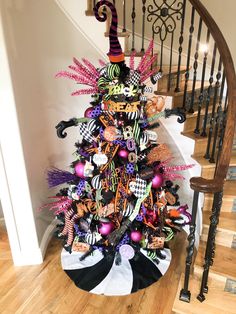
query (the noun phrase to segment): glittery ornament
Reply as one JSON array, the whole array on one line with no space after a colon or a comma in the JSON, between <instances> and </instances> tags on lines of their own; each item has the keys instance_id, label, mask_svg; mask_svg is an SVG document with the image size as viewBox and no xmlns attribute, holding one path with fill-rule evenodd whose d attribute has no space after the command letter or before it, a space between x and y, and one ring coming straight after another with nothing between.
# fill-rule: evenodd
<instances>
[{"instance_id":1,"label":"glittery ornament","mask_svg":"<svg viewBox=\"0 0 236 314\"><path fill-rule=\"evenodd\" d=\"M118 152L118 156L122 158L123 159L127 159L129 154L129 152L125 149L120 149Z\"/></svg>"},{"instance_id":2,"label":"glittery ornament","mask_svg":"<svg viewBox=\"0 0 236 314\"><path fill-rule=\"evenodd\" d=\"M106 223L101 223L101 224L98 229L99 233L102 235L106 236L112 232L114 228L114 224L112 222L108 222Z\"/></svg>"},{"instance_id":3,"label":"glittery ornament","mask_svg":"<svg viewBox=\"0 0 236 314\"><path fill-rule=\"evenodd\" d=\"M91 114L94 108L92 107L90 107L86 109L84 113L84 117L89 118L91 118Z\"/></svg>"},{"instance_id":4,"label":"glittery ornament","mask_svg":"<svg viewBox=\"0 0 236 314\"><path fill-rule=\"evenodd\" d=\"M163 182L163 175L159 173L160 174L156 174L152 180L152 188L156 188L156 189L162 186Z\"/></svg>"},{"instance_id":5,"label":"glittery ornament","mask_svg":"<svg viewBox=\"0 0 236 314\"><path fill-rule=\"evenodd\" d=\"M130 236L131 240L135 242L139 242L142 238L142 233L140 231L136 230L135 230L131 232Z\"/></svg>"},{"instance_id":6,"label":"glittery ornament","mask_svg":"<svg viewBox=\"0 0 236 314\"><path fill-rule=\"evenodd\" d=\"M84 170L85 164L81 162L78 162L75 166L74 171L75 169L75 173L78 177L82 178L86 177L84 175Z\"/></svg>"}]
</instances>

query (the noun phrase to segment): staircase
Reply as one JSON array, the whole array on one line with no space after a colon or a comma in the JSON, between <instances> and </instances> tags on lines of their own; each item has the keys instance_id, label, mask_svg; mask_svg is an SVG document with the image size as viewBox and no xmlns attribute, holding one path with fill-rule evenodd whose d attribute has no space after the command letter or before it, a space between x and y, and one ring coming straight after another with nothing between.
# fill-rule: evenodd
<instances>
[{"instance_id":1,"label":"staircase","mask_svg":"<svg viewBox=\"0 0 236 314\"><path fill-rule=\"evenodd\" d=\"M182 135L194 141L194 150L191 157L201 166L201 177L190 179L190 186L194 190L193 211L193 221L191 226L187 253L186 268L182 267L182 273L177 291L172 309L173 313L228 313L236 313L236 268L235 264L236 256L236 145L233 141L236 115L236 78L232 59L226 43L215 22L199 0L188 0L177 1L182 4L177 7L175 1L158 1L149 1L148 6L144 0L138 6L135 1L113 1L117 7L120 23L120 39L123 43L126 56L129 57L133 50L137 49L137 59L144 53L147 34L151 34L156 44L153 52L158 54L157 71L162 71L162 77L158 82L155 94L167 96L172 98L172 107L183 107L186 111L186 121L183 128ZM194 260L194 237L199 193L204 193L203 216L203 227L199 247ZM168 34L170 38L166 44L166 39L159 29L152 26L164 20L172 12L176 22L175 29ZM97 1L88 1L88 8L85 15L93 15L93 8ZM153 14L150 2L154 6L159 5L155 14L157 20L153 23ZM201 44L206 45L205 51L200 52ZM137 16L140 16L139 31L136 29L138 22ZM205 277L202 281L202 273L205 268ZM223 194L222 206L220 206L222 190ZM211 266L208 280L208 266ZM105 32L106 37L109 27L109 23ZM189 289L192 295L190 305L190 296ZM190 270L193 263L195 268ZM202 290L198 292L202 283ZM138 50L136 43L140 45Z\"/></svg>"}]
</instances>

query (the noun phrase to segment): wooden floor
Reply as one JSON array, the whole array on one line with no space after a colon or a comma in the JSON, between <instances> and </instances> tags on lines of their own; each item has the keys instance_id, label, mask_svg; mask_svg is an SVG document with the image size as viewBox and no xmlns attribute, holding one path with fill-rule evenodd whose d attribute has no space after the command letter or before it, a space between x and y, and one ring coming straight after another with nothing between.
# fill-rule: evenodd
<instances>
[{"instance_id":1,"label":"wooden floor","mask_svg":"<svg viewBox=\"0 0 236 314\"><path fill-rule=\"evenodd\" d=\"M171 265L168 271L160 281L148 288L128 296L122 297L109 297L93 295L78 289L61 269L60 258L61 244L59 240L53 239L50 244L43 265L24 267L14 267L11 258L10 250L6 233L3 226L0 226L0 313L3 314L36 314L40 313L47 314L52 313L67 314L71 313L76 314L116 314L121 313L162 314L168 314L172 313L172 309L183 265L185 233L181 233L172 244L173 248L173 257Z\"/></svg>"}]
</instances>

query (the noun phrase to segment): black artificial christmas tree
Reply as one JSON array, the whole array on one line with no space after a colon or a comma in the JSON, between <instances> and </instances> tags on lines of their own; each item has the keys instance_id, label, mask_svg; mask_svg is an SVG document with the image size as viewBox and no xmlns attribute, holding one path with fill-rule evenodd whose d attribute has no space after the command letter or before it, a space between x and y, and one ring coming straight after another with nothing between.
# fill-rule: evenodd
<instances>
[{"instance_id":1,"label":"black artificial christmas tree","mask_svg":"<svg viewBox=\"0 0 236 314\"><path fill-rule=\"evenodd\" d=\"M83 139L76 144L76 158L71 165L71 172L63 171L55 168L50 170L48 174L49 187L53 187L66 183L67 187L62 189L54 202L43 206L52 208L61 222L56 235L64 241L64 248L62 254L62 266L78 287L94 293L112 295L121 295L131 293L148 286L159 279L167 270L171 259L171 255L167 245L177 231L190 222L191 217L187 210L187 205L180 206L178 194L179 185L174 185L173 180L183 178L176 172L187 169L192 166L170 166L172 157L166 144L158 144L156 132L152 130L157 126L156 119L162 117L167 117L173 114L179 115L178 122L184 122L184 114L179 110L166 110L157 113L145 92L150 90L143 84L151 77L153 84L162 76L151 67L156 57L152 57L153 41L149 46L136 69L134 67L135 52L131 55L129 68L125 65L124 56L117 37L117 15L114 6L108 1L101 1L96 5L95 12L96 18L101 21L106 21L106 13L98 14L98 9L103 5L108 6L112 13L112 19L109 36L110 48L108 55L110 63L106 64L101 60L99 69L85 59L81 62L74 58L74 65L69 67L73 72L61 71L56 77L67 77L80 84L89 85L89 88L76 91L72 95L92 94L91 106L86 110L83 118L74 118L69 121L62 121L56 126L58 136L62 138L66 136L65 129L72 126L78 126Z\"/></svg>"}]
</instances>

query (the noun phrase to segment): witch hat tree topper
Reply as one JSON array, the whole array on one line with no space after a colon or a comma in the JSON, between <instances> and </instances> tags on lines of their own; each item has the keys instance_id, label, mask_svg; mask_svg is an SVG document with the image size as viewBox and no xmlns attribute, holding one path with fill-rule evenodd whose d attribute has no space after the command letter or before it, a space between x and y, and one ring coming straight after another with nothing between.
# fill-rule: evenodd
<instances>
[{"instance_id":1,"label":"witch hat tree topper","mask_svg":"<svg viewBox=\"0 0 236 314\"><path fill-rule=\"evenodd\" d=\"M108 54L107 54L111 63L116 63L123 62L125 59L120 43L118 39L117 29L118 25L118 19L117 12L113 4L110 2L106 0L102 0L96 4L94 11L95 12L95 16L98 21L103 22L107 20L107 16L106 12L101 11L101 15L99 15L99 8L105 5L110 8L112 16L112 17L109 34L109 40L110 48Z\"/></svg>"}]
</instances>

